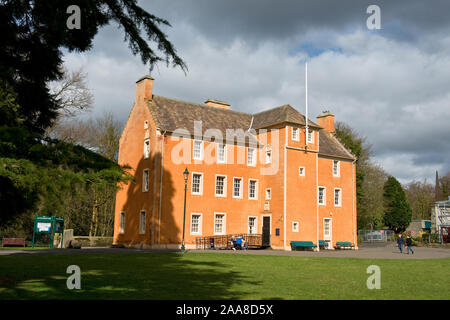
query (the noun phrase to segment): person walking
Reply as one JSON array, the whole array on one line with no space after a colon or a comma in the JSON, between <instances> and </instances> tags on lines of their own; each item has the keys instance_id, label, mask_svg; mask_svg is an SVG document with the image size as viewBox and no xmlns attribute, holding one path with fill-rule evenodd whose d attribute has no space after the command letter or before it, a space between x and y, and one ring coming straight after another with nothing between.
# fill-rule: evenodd
<instances>
[{"instance_id":1,"label":"person walking","mask_svg":"<svg viewBox=\"0 0 450 320\"><path fill-rule=\"evenodd\" d=\"M412 240L410 236L408 234L406 241L407 251L407 253L408 255L410 250L413 255L414 253L414 251L412 249Z\"/></svg>"},{"instance_id":2,"label":"person walking","mask_svg":"<svg viewBox=\"0 0 450 320\"><path fill-rule=\"evenodd\" d=\"M400 233L397 240L397 244L401 254L402 252L403 254L403 250L404 240L401 234Z\"/></svg>"}]
</instances>

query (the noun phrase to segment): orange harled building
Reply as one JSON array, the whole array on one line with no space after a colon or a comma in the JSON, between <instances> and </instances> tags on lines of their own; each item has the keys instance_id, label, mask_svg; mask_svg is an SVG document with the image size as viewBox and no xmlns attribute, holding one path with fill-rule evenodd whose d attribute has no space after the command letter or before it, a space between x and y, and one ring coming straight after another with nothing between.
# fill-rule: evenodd
<instances>
[{"instance_id":1,"label":"orange harled building","mask_svg":"<svg viewBox=\"0 0 450 320\"><path fill-rule=\"evenodd\" d=\"M196 239L221 235L246 234L261 235L261 244L276 249L291 250L290 241L307 241L324 244L322 248L333 249L337 242L350 242L357 245L356 221L356 197L355 158L334 136L334 115L327 111L318 116L316 123L309 120L307 126L304 116L288 104L251 115L231 109L228 103L209 99L203 104L189 102L153 95L154 79L147 75L137 81L135 101L120 140L119 164L130 166L136 180L121 187L116 196L114 243L147 248L180 248L182 243L185 189L184 170L188 169L185 220L185 243L188 250L196 247Z\"/></svg>"}]
</instances>

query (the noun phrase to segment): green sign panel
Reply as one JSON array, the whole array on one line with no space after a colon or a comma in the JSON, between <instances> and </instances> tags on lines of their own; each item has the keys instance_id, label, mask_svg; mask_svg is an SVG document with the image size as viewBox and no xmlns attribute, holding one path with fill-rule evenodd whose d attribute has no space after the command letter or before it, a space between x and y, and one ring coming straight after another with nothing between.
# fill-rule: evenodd
<instances>
[{"instance_id":1,"label":"green sign panel","mask_svg":"<svg viewBox=\"0 0 450 320\"><path fill-rule=\"evenodd\" d=\"M50 240L49 247L52 248L53 246L53 242L55 233L64 234L64 217L44 216L35 217L33 233L33 240L32 245L34 248L35 238L35 233L43 233L50 234ZM63 236L61 240L63 242Z\"/></svg>"}]
</instances>

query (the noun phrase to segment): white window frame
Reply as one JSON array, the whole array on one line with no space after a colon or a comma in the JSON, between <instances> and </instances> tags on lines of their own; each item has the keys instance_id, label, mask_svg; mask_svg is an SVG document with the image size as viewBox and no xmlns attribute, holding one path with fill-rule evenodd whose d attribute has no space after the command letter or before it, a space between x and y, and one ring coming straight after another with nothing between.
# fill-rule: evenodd
<instances>
[{"instance_id":1,"label":"white window frame","mask_svg":"<svg viewBox=\"0 0 450 320\"><path fill-rule=\"evenodd\" d=\"M331 160L333 161L332 168L332 172L334 177L340 177L340 161L338 160ZM337 170L336 170L337 172L335 173L335 163L337 164L336 166Z\"/></svg>"},{"instance_id":2,"label":"white window frame","mask_svg":"<svg viewBox=\"0 0 450 320\"><path fill-rule=\"evenodd\" d=\"M256 148L248 147L247 148L247 166L256 166L256 159L257 155ZM249 161L250 157L249 159L250 150L252 150L252 162Z\"/></svg>"},{"instance_id":3,"label":"white window frame","mask_svg":"<svg viewBox=\"0 0 450 320\"><path fill-rule=\"evenodd\" d=\"M140 235L144 235L146 232L146 210L140 210L139 221L139 233ZM142 215L143 213L144 215L144 220L143 222Z\"/></svg>"},{"instance_id":4,"label":"white window frame","mask_svg":"<svg viewBox=\"0 0 450 320\"><path fill-rule=\"evenodd\" d=\"M148 192L149 190L150 177L149 173L149 169L147 168L143 170L142 179L142 192ZM145 176L147 172L147 183L145 183Z\"/></svg>"},{"instance_id":5,"label":"white window frame","mask_svg":"<svg viewBox=\"0 0 450 320\"><path fill-rule=\"evenodd\" d=\"M148 129L149 124L148 120L145 120L144 123L144 129Z\"/></svg>"},{"instance_id":6,"label":"white window frame","mask_svg":"<svg viewBox=\"0 0 450 320\"><path fill-rule=\"evenodd\" d=\"M258 191L259 193L258 179L254 179L250 178L248 181L248 199L251 200L258 200ZM255 187L255 195L254 197L250 197L250 189L251 181L255 181L256 182Z\"/></svg>"},{"instance_id":7,"label":"white window frame","mask_svg":"<svg viewBox=\"0 0 450 320\"><path fill-rule=\"evenodd\" d=\"M333 200L335 208L336 207L342 207L342 188L334 188ZM339 191L339 202L337 205L336 202L336 191Z\"/></svg>"},{"instance_id":8,"label":"white window frame","mask_svg":"<svg viewBox=\"0 0 450 320\"><path fill-rule=\"evenodd\" d=\"M248 234L257 234L258 232L258 220L257 216L249 216L248 219ZM250 227L250 219L253 218L254 218L254 232L251 232Z\"/></svg>"},{"instance_id":9,"label":"white window frame","mask_svg":"<svg viewBox=\"0 0 450 320\"><path fill-rule=\"evenodd\" d=\"M150 138L146 138L145 140L144 138L144 159L148 159L150 156ZM147 145L148 142L148 147Z\"/></svg>"},{"instance_id":10,"label":"white window frame","mask_svg":"<svg viewBox=\"0 0 450 320\"><path fill-rule=\"evenodd\" d=\"M203 177L204 179L203 173L197 172L192 172L191 179L191 194L194 195L203 195ZM193 191L194 175L200 175L200 179L199 192L195 192Z\"/></svg>"},{"instance_id":11,"label":"white window frame","mask_svg":"<svg viewBox=\"0 0 450 320\"><path fill-rule=\"evenodd\" d=\"M227 145L223 143L217 143L217 163L223 164L227 163ZM223 146L224 150L223 159L220 159L219 155L219 151L221 146Z\"/></svg>"},{"instance_id":12,"label":"white window frame","mask_svg":"<svg viewBox=\"0 0 450 320\"><path fill-rule=\"evenodd\" d=\"M124 234L125 232L126 215L125 211L121 211L120 213L119 222L119 234Z\"/></svg>"},{"instance_id":13,"label":"white window frame","mask_svg":"<svg viewBox=\"0 0 450 320\"><path fill-rule=\"evenodd\" d=\"M300 228L298 227L300 226L298 221L292 221L292 232L294 232L298 233ZM297 227L295 229L295 225L296 223Z\"/></svg>"},{"instance_id":14,"label":"white window frame","mask_svg":"<svg viewBox=\"0 0 450 320\"><path fill-rule=\"evenodd\" d=\"M244 181L242 177L233 177L232 193L232 197L238 199L242 199L243 197L243 187ZM239 196L235 196L235 179L240 179L241 183L240 182Z\"/></svg>"},{"instance_id":15,"label":"white window frame","mask_svg":"<svg viewBox=\"0 0 450 320\"><path fill-rule=\"evenodd\" d=\"M213 220L214 226L213 224L214 231L214 235L225 235L226 233L226 213L219 212L215 212L214 215L214 222ZM222 230L221 232L216 232L216 216L218 215L223 215Z\"/></svg>"},{"instance_id":16,"label":"white window frame","mask_svg":"<svg viewBox=\"0 0 450 320\"><path fill-rule=\"evenodd\" d=\"M266 188L265 191L265 200L271 200L271 188ZM269 194L266 192L269 191ZM267 196L268 194L269 196L269 197Z\"/></svg>"},{"instance_id":17,"label":"white window frame","mask_svg":"<svg viewBox=\"0 0 450 320\"><path fill-rule=\"evenodd\" d=\"M204 148L204 141L200 140L193 140L192 153L193 160L203 160ZM200 142L200 156L196 158L195 155L195 147L197 142Z\"/></svg>"},{"instance_id":18,"label":"white window frame","mask_svg":"<svg viewBox=\"0 0 450 320\"><path fill-rule=\"evenodd\" d=\"M305 167L301 166L299 166L299 176L305 176L305 169L306 171Z\"/></svg>"},{"instance_id":19,"label":"white window frame","mask_svg":"<svg viewBox=\"0 0 450 320\"><path fill-rule=\"evenodd\" d=\"M202 233L202 213L198 213L194 212L192 214L191 212L190 225L190 234L193 235L201 235ZM193 216L199 216L198 225L198 230L197 232L193 232L192 228L193 224L192 225L193 219L192 221Z\"/></svg>"},{"instance_id":20,"label":"white window frame","mask_svg":"<svg viewBox=\"0 0 450 320\"><path fill-rule=\"evenodd\" d=\"M215 177L214 185L215 189L215 196L217 197L221 197L226 198L227 196L227 176L225 175L220 174L216 174ZM218 194L217 191L217 178L219 177L224 177L224 183L223 190L223 194Z\"/></svg>"},{"instance_id":21,"label":"white window frame","mask_svg":"<svg viewBox=\"0 0 450 320\"><path fill-rule=\"evenodd\" d=\"M317 195L317 200L319 205L325 206L326 204L326 187L320 186L319 185L317 192L318 192ZM323 188L323 194L322 198L323 202L321 204L320 199L320 189Z\"/></svg>"},{"instance_id":22,"label":"white window frame","mask_svg":"<svg viewBox=\"0 0 450 320\"><path fill-rule=\"evenodd\" d=\"M299 141L300 133L299 128L297 127L292 127L292 140L295 141ZM295 135L294 133L295 131Z\"/></svg>"},{"instance_id":23,"label":"white window frame","mask_svg":"<svg viewBox=\"0 0 450 320\"><path fill-rule=\"evenodd\" d=\"M308 134L307 141L309 143L314 143L314 137L315 133L314 130L308 130Z\"/></svg>"}]
</instances>

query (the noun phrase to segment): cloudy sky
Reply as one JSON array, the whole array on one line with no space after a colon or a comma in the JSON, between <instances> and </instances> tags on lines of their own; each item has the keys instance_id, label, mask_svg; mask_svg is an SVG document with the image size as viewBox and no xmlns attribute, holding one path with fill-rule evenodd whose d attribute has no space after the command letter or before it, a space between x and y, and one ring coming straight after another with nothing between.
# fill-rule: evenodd
<instances>
[{"instance_id":1,"label":"cloudy sky","mask_svg":"<svg viewBox=\"0 0 450 320\"><path fill-rule=\"evenodd\" d=\"M329 110L335 114L337 121L342 121L354 128L372 145L375 160L403 183L416 179L433 180L436 169L442 174L450 170L450 38L450 1L363 1L223 0L153 0L138 2L148 11L169 21L173 27L164 30L190 69L186 75L181 70L159 65L153 71L155 94L200 103L210 98L229 102L234 110L256 112L288 103L304 114L305 106L305 61L308 62L309 116L314 118L323 110ZM140 58L134 56L123 41L123 32L114 24L101 30L94 40L94 49L84 54L67 54L64 58L69 69L81 68L88 73L88 82L95 96L95 109L90 116L96 116L107 110L112 110L122 122L126 120L134 99L136 80L149 72L148 66L142 65ZM377 4L381 10L381 30L369 30L365 23L370 14L365 12L370 4Z\"/></svg>"}]
</instances>

